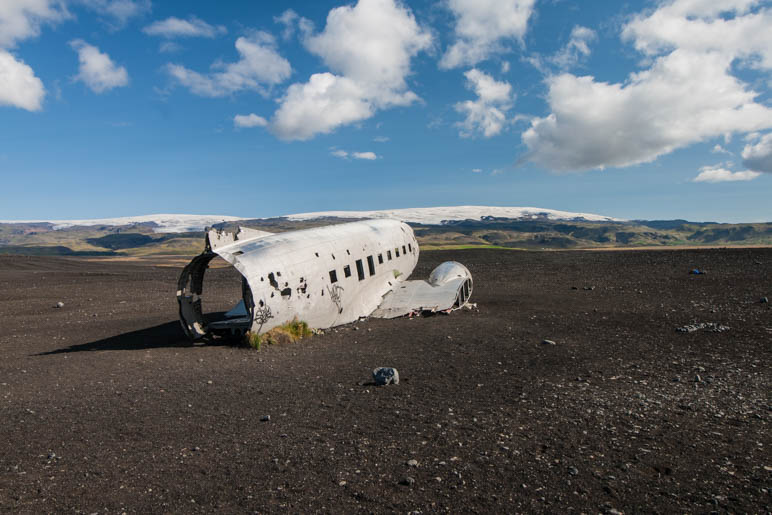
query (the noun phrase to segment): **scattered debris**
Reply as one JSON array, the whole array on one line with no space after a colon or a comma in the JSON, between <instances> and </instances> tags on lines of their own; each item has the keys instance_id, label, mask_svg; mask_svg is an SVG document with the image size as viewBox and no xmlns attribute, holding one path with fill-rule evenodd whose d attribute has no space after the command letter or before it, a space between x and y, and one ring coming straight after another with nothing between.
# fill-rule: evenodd
<instances>
[{"instance_id":1,"label":"scattered debris","mask_svg":"<svg viewBox=\"0 0 772 515\"><path fill-rule=\"evenodd\" d=\"M702 275L706 274L706 272L705 270L701 270L697 268L693 269L689 272L692 275Z\"/></svg>"},{"instance_id":2,"label":"scattered debris","mask_svg":"<svg viewBox=\"0 0 772 515\"><path fill-rule=\"evenodd\" d=\"M769 301L767 297L765 296L760 299L760 303L768 303Z\"/></svg>"},{"instance_id":3,"label":"scattered debris","mask_svg":"<svg viewBox=\"0 0 772 515\"><path fill-rule=\"evenodd\" d=\"M691 333L700 330L707 330L711 332L721 332L728 331L730 327L722 325L718 323L710 322L706 323L700 323L692 324L676 328L677 332Z\"/></svg>"},{"instance_id":4,"label":"scattered debris","mask_svg":"<svg viewBox=\"0 0 772 515\"><path fill-rule=\"evenodd\" d=\"M575 476L579 474L579 472L577 468L573 466L570 466L568 470L569 474Z\"/></svg>"},{"instance_id":5,"label":"scattered debris","mask_svg":"<svg viewBox=\"0 0 772 515\"><path fill-rule=\"evenodd\" d=\"M401 480L400 483L402 485L409 486L413 486L415 483L415 479L411 477L408 476Z\"/></svg>"},{"instance_id":6,"label":"scattered debris","mask_svg":"<svg viewBox=\"0 0 772 515\"><path fill-rule=\"evenodd\" d=\"M545 345L556 345L556 342L552 340L547 339L543 339L545 340L542 340L542 344Z\"/></svg>"},{"instance_id":7,"label":"scattered debris","mask_svg":"<svg viewBox=\"0 0 772 515\"><path fill-rule=\"evenodd\" d=\"M584 288L583 286L583 290L587 291L591 291L595 289L595 286L585 286Z\"/></svg>"},{"instance_id":8,"label":"scattered debris","mask_svg":"<svg viewBox=\"0 0 772 515\"><path fill-rule=\"evenodd\" d=\"M399 374L396 368L388 367L379 367L373 370L373 378L376 384L380 386L392 384L399 385Z\"/></svg>"},{"instance_id":9,"label":"scattered debris","mask_svg":"<svg viewBox=\"0 0 772 515\"><path fill-rule=\"evenodd\" d=\"M265 415L261 417L260 421L263 422L267 422L271 420L271 419L270 415Z\"/></svg>"},{"instance_id":10,"label":"scattered debris","mask_svg":"<svg viewBox=\"0 0 772 515\"><path fill-rule=\"evenodd\" d=\"M60 301L54 305L54 308L59 308L59 309L64 307L64 303Z\"/></svg>"}]
</instances>

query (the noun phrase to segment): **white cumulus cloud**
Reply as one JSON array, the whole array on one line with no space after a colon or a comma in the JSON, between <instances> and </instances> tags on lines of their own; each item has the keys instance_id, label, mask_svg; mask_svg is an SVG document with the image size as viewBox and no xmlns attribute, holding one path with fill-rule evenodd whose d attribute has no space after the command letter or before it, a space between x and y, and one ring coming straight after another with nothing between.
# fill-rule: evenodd
<instances>
[{"instance_id":1,"label":"white cumulus cloud","mask_svg":"<svg viewBox=\"0 0 772 515\"><path fill-rule=\"evenodd\" d=\"M758 57L762 60L754 65L768 69L772 68L772 18L772 11L768 6L753 13L752 8L767 3L760 0L676 0L664 3L656 11L638 16L625 26L622 33L623 38L633 41L636 49L649 56L654 56L677 48L699 52L718 52L735 58L746 59Z\"/></svg>"},{"instance_id":2,"label":"white cumulus cloud","mask_svg":"<svg viewBox=\"0 0 772 515\"><path fill-rule=\"evenodd\" d=\"M0 49L0 105L12 106L31 111L40 110L45 93L42 81L36 77L32 68L16 58L7 51Z\"/></svg>"},{"instance_id":3,"label":"white cumulus cloud","mask_svg":"<svg viewBox=\"0 0 772 515\"><path fill-rule=\"evenodd\" d=\"M310 35L313 30L313 23L309 20L300 16L292 9L287 9L279 16L274 17L274 22L283 25L282 38L285 40L289 40L294 36L296 29L299 30L301 37L306 37Z\"/></svg>"},{"instance_id":4,"label":"white cumulus cloud","mask_svg":"<svg viewBox=\"0 0 772 515\"><path fill-rule=\"evenodd\" d=\"M131 18L143 15L151 10L151 0L70 0L76 4L81 4L93 10L103 17L115 28L123 27Z\"/></svg>"},{"instance_id":5,"label":"white cumulus cloud","mask_svg":"<svg viewBox=\"0 0 772 515\"><path fill-rule=\"evenodd\" d=\"M100 52L98 48L78 39L70 42L70 46L78 53L79 61L79 72L75 79L81 81L96 93L101 93L117 87L127 86L129 79L126 67L116 65L108 54Z\"/></svg>"},{"instance_id":6,"label":"white cumulus cloud","mask_svg":"<svg viewBox=\"0 0 772 515\"><path fill-rule=\"evenodd\" d=\"M757 142L747 144L743 149L742 153L743 163L747 168L754 171L772 173L772 133L768 133L763 136L759 136Z\"/></svg>"},{"instance_id":7,"label":"white cumulus cloud","mask_svg":"<svg viewBox=\"0 0 772 515\"><path fill-rule=\"evenodd\" d=\"M168 64L166 70L178 82L197 95L209 97L221 97L245 90L253 90L263 93L266 85L274 85L282 82L290 76L292 70L289 62L278 54L273 36L265 32L259 31L247 36L238 37L235 46L240 56L238 61L230 63L217 62L212 67L214 71L207 74L202 74L178 64Z\"/></svg>"},{"instance_id":8,"label":"white cumulus cloud","mask_svg":"<svg viewBox=\"0 0 772 515\"><path fill-rule=\"evenodd\" d=\"M597 39L597 34L591 29L581 26L575 26L572 30L569 41L563 49L562 49L549 60L562 69L566 69L576 65L581 59L591 55L590 44Z\"/></svg>"},{"instance_id":9,"label":"white cumulus cloud","mask_svg":"<svg viewBox=\"0 0 772 515\"><path fill-rule=\"evenodd\" d=\"M330 153L334 156L344 159L348 159L350 158L364 160L374 160L378 159L378 155L371 151L357 152L350 152L345 150L339 149L332 149Z\"/></svg>"},{"instance_id":10,"label":"white cumulus cloud","mask_svg":"<svg viewBox=\"0 0 772 515\"><path fill-rule=\"evenodd\" d=\"M17 42L40 34L41 26L47 23L54 23L64 20L70 16L62 2L57 0L1 0L0 5L0 48L6 48L14 46Z\"/></svg>"},{"instance_id":11,"label":"white cumulus cloud","mask_svg":"<svg viewBox=\"0 0 772 515\"><path fill-rule=\"evenodd\" d=\"M241 128L264 127L268 125L268 121L264 118L260 116L253 113L246 115L234 115L234 126Z\"/></svg>"},{"instance_id":12,"label":"white cumulus cloud","mask_svg":"<svg viewBox=\"0 0 772 515\"><path fill-rule=\"evenodd\" d=\"M700 172L693 180L693 182L702 182L715 183L724 182L747 181L755 179L761 175L761 173L753 171L743 171L733 172L719 165L714 166L708 166L700 168Z\"/></svg>"},{"instance_id":13,"label":"white cumulus cloud","mask_svg":"<svg viewBox=\"0 0 772 515\"><path fill-rule=\"evenodd\" d=\"M417 24L410 10L392 0L360 0L356 5L335 8L329 12L324 32L304 37L304 44L309 51L319 56L334 73L327 72L312 74L307 83L297 83L290 86L272 120L272 129L278 137L288 140L307 140L318 134L331 132L339 126L369 118L378 110L394 106L406 106L419 98L407 88L406 78L410 71L410 63L413 56L431 46L431 34Z\"/></svg>"},{"instance_id":14,"label":"white cumulus cloud","mask_svg":"<svg viewBox=\"0 0 772 515\"><path fill-rule=\"evenodd\" d=\"M454 108L458 112L466 116L465 120L456 124L460 129L460 136L465 137L470 137L480 133L487 138L494 136L500 133L507 123L506 112L512 107L513 99L512 88L510 83L497 81L490 76L476 69L471 69L464 74L467 80L467 87L475 91L479 99L473 101L469 100L455 104Z\"/></svg>"},{"instance_id":15,"label":"white cumulus cloud","mask_svg":"<svg viewBox=\"0 0 772 515\"><path fill-rule=\"evenodd\" d=\"M528 22L533 12L534 0L448 0L448 6L456 18L455 33L456 41L447 49L440 62L440 67L447 69L465 65L474 65L486 59L493 54L507 51L506 42L513 40L521 41L527 29Z\"/></svg>"},{"instance_id":16,"label":"white cumulus cloud","mask_svg":"<svg viewBox=\"0 0 772 515\"><path fill-rule=\"evenodd\" d=\"M45 89L41 80L35 76L34 70L21 59L8 51L22 40L38 36L43 25L57 23L70 17L64 3L58 0L0 0L0 106L9 106L33 111L41 109L45 93Z\"/></svg>"},{"instance_id":17,"label":"white cumulus cloud","mask_svg":"<svg viewBox=\"0 0 772 515\"><path fill-rule=\"evenodd\" d=\"M376 112L373 104L367 99L365 90L357 83L349 78L337 76L330 73L319 73L312 75L307 83L297 83L290 86L273 118L272 129L280 138L288 140L307 140L320 133L330 133L339 126L369 118Z\"/></svg>"},{"instance_id":18,"label":"white cumulus cloud","mask_svg":"<svg viewBox=\"0 0 772 515\"><path fill-rule=\"evenodd\" d=\"M192 16L187 19L182 19L175 17L170 17L164 20L157 21L145 27L143 30L146 34L153 36L158 36L170 39L180 37L197 37L212 38L227 33L227 29L223 26L213 26L198 18Z\"/></svg>"},{"instance_id":19,"label":"white cumulus cloud","mask_svg":"<svg viewBox=\"0 0 772 515\"><path fill-rule=\"evenodd\" d=\"M548 116L532 120L531 127L523 133L522 140L529 150L522 160L529 160L556 171L571 171L626 166L653 161L660 156L695 143L733 134L761 130L772 127L772 109L756 101L757 93L731 73L737 58L758 67L766 67L771 45L764 46L759 40L766 41L768 30L760 30L759 19L767 20L765 27L772 26L769 9L748 12L749 7L758 2L734 0L719 4L705 0L675 0L650 13L634 18L623 30L623 37L634 40L635 47L645 54L651 63L650 68L631 74L624 83L601 82L590 76L578 76L566 73L547 77L547 98L551 112ZM743 27L747 39L734 38L736 27ZM693 36L684 39L683 32ZM726 13L735 15L727 20Z\"/></svg>"}]
</instances>

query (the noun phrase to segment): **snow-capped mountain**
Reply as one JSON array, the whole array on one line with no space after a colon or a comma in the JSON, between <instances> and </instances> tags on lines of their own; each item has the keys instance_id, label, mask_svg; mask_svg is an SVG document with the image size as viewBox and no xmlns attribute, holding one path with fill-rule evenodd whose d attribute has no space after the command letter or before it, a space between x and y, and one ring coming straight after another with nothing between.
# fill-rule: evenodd
<instances>
[{"instance_id":1,"label":"snow-capped mountain","mask_svg":"<svg viewBox=\"0 0 772 515\"><path fill-rule=\"evenodd\" d=\"M163 233L200 231L206 227L223 222L241 220L245 218L231 216L211 215L165 214L155 214L138 216L79 220L34 220L0 221L0 223L12 223L16 224L27 223L52 223L54 231L77 226L121 226L150 223L155 224L154 232Z\"/></svg>"},{"instance_id":2,"label":"snow-capped mountain","mask_svg":"<svg viewBox=\"0 0 772 515\"><path fill-rule=\"evenodd\" d=\"M446 207L414 208L387 210L359 211L329 211L283 215L281 216L290 220L311 220L326 217L349 218L392 218L408 222L435 225L449 221L470 220L480 220L486 217L492 217L531 220L546 218L550 220L568 220L583 219L589 221L621 221L620 219L594 214L562 211L532 207L459 206ZM255 218L249 218L221 215L157 214L140 216L77 220L34 220L0 221L0 223L50 223L57 230L78 226L124 226L136 224L153 224L155 232L164 233L201 231L208 226L224 222L230 222Z\"/></svg>"},{"instance_id":3,"label":"snow-capped mountain","mask_svg":"<svg viewBox=\"0 0 772 515\"><path fill-rule=\"evenodd\" d=\"M530 219L547 218L551 220L562 220L583 219L589 221L623 221L612 217L593 214L562 211L532 207L461 206L450 207L412 208L388 210L362 211L331 211L295 214L286 216L289 220L307 220L325 217L356 218L393 218L407 222L436 225L444 221L467 220L480 220L486 217L492 217L518 219Z\"/></svg>"}]
</instances>

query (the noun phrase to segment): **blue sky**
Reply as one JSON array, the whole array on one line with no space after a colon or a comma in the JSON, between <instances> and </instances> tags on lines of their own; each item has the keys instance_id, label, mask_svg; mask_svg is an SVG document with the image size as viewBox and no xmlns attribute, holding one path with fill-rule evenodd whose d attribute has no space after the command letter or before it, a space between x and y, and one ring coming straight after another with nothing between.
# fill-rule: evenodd
<instances>
[{"instance_id":1,"label":"blue sky","mask_svg":"<svg viewBox=\"0 0 772 515\"><path fill-rule=\"evenodd\" d=\"M772 222L772 4L755 0L697 0L604 2L505 0L242 2L119 0L2 0L0 10L0 219L65 219L110 217L157 213L206 213L253 217L336 209L377 209L455 205L532 206L629 218Z\"/></svg>"}]
</instances>

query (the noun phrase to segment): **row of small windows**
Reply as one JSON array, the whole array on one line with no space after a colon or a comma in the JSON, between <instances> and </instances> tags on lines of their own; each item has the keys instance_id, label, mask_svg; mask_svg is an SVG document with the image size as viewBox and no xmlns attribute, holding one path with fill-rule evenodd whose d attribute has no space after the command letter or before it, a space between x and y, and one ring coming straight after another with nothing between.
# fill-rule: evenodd
<instances>
[{"instance_id":1,"label":"row of small windows","mask_svg":"<svg viewBox=\"0 0 772 515\"><path fill-rule=\"evenodd\" d=\"M365 280L365 273L363 261L364 260L358 259L355 263L357 271L358 280ZM366 258L369 274L371 276L375 275L375 266L374 257L371 255ZM337 275L337 271L334 269L329 271L330 282L334 283L338 281ZM350 265L345 265L343 268L344 276L347 278L352 275ZM407 255L408 251L412 253L412 248L411 244L407 244L407 249L405 245L402 245L402 254ZM377 254L378 264L383 264L384 260L383 253ZM386 250L386 256L387 260L392 260L392 254L391 250ZM395 247L394 251L397 258L400 257L400 251L399 247Z\"/></svg>"}]
</instances>

